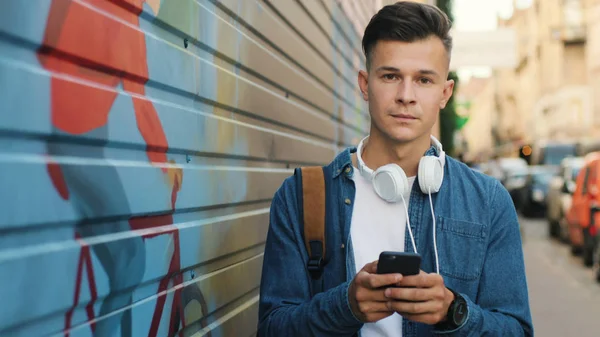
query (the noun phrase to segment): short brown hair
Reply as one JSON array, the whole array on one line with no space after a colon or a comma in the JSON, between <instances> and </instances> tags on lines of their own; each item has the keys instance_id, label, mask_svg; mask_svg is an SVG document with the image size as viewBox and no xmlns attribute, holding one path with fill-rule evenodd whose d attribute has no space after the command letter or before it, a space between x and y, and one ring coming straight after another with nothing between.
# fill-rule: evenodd
<instances>
[{"instance_id":1,"label":"short brown hair","mask_svg":"<svg viewBox=\"0 0 600 337\"><path fill-rule=\"evenodd\" d=\"M448 54L449 60L452 48L452 39L449 33L452 23L446 14L435 6L408 1L400 1L393 4L385 6L374 15L371 19L365 30L362 42L362 46L365 54L368 70L370 65L372 51L377 42L381 40L391 40L407 42L412 42L425 39L433 35L441 39Z\"/></svg>"}]
</instances>

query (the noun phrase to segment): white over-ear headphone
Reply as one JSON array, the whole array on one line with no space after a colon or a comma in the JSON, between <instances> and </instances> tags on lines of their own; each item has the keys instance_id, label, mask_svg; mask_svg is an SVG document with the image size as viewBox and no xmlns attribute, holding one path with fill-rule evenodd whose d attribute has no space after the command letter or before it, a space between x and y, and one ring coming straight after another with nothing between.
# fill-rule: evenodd
<instances>
[{"instance_id":1,"label":"white over-ear headphone","mask_svg":"<svg viewBox=\"0 0 600 337\"><path fill-rule=\"evenodd\" d=\"M368 180L372 182L375 191L380 197L388 202L399 202L403 196L408 196L410 192L407 176L403 170L399 165L393 163L382 166L375 171L366 166L362 158L362 153L364 145L364 141L369 137L367 135L359 144L357 150L358 171ZM438 152L438 156L423 156L420 160L418 168L418 180L421 191L426 194L437 193L442 185L444 172L445 160L445 153L440 142L432 135L431 139Z\"/></svg>"}]
</instances>

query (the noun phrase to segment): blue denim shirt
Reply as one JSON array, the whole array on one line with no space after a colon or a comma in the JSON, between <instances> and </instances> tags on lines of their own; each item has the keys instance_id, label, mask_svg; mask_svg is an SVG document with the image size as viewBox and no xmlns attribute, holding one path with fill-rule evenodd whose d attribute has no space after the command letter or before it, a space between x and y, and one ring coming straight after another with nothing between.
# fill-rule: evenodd
<instances>
[{"instance_id":1,"label":"blue denim shirt","mask_svg":"<svg viewBox=\"0 0 600 337\"><path fill-rule=\"evenodd\" d=\"M533 336L521 239L517 215L509 194L497 180L472 170L461 163L447 156L443 184L439 192L432 195L436 219L436 232L440 271L446 286L460 293L468 302L468 317L464 324L454 331L436 331L434 326L403 320L403 337L426 336ZM287 178L273 198L265 250L260 292L258 336L359 336L362 323L352 314L348 299L348 287L356 272L350 236L350 229L355 191L351 155L357 148L349 148L342 152L325 169L325 177L329 192L326 201L328 222L326 227L327 263L323 273L323 291L311 298L311 279L307 269L308 254L303 242L303 225L299 218L298 194L300 185L294 176ZM432 229L433 225L428 196L420 191L418 181L413 184L409 207L410 223L418 249L422 257L421 269L429 273L435 272L435 257ZM405 240L405 251L412 250L408 234ZM434 147L427 151L426 155L436 155Z\"/></svg>"}]
</instances>

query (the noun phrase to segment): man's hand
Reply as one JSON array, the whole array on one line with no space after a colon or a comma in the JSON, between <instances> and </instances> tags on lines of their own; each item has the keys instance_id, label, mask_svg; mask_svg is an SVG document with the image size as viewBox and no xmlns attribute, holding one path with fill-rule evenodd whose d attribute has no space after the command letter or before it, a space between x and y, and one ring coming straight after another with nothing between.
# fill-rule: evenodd
<instances>
[{"instance_id":1,"label":"man's hand","mask_svg":"<svg viewBox=\"0 0 600 337\"><path fill-rule=\"evenodd\" d=\"M389 299L384 295L385 287L390 286L402 281L402 275L398 274L384 274L380 275L376 273L378 260L366 265L359 271L350 284L348 296L351 308L355 316L363 322L376 322L393 314L395 312L388 306Z\"/></svg>"},{"instance_id":2,"label":"man's hand","mask_svg":"<svg viewBox=\"0 0 600 337\"><path fill-rule=\"evenodd\" d=\"M401 281L396 284L397 288L393 287L385 289L385 297L392 301L388 301L388 308L398 313L405 318L413 321L433 325L445 320L450 305L454 299L453 293L445 287L443 279L440 275L434 273L430 274L421 271L419 275L409 276L403 277Z\"/></svg>"}]
</instances>

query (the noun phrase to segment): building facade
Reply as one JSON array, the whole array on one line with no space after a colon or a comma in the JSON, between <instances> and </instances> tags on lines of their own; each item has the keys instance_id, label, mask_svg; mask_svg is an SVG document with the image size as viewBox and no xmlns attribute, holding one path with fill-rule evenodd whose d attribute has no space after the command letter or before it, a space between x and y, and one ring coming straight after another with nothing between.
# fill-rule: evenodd
<instances>
[{"instance_id":1,"label":"building facade","mask_svg":"<svg viewBox=\"0 0 600 337\"><path fill-rule=\"evenodd\" d=\"M483 158L489 157L494 147L492 132L493 119L495 115L495 101L494 97L496 89L494 79L488 77L484 78L474 77L459 87L456 93L456 101L458 105L457 114L461 117L468 118L468 121L460 131L460 139L464 139L464 147L460 149L460 152L465 153L465 159L469 161L474 161Z\"/></svg>"},{"instance_id":2,"label":"building facade","mask_svg":"<svg viewBox=\"0 0 600 337\"><path fill-rule=\"evenodd\" d=\"M488 119L492 122L491 132L496 152L503 152L507 148L514 150L525 143L547 140L575 140L600 136L597 117L600 113L600 99L596 99L600 93L600 81L593 76L599 72L600 40L600 27L597 22L600 17L600 2L593 0L572 0L548 1L534 0L528 8L516 8L509 19L498 19L498 26L514 29L517 36L517 63L515 67L501 68L493 71L493 82L495 87L494 104L493 117ZM487 98L481 99L489 99L490 94L482 92Z\"/></svg>"}]
</instances>

